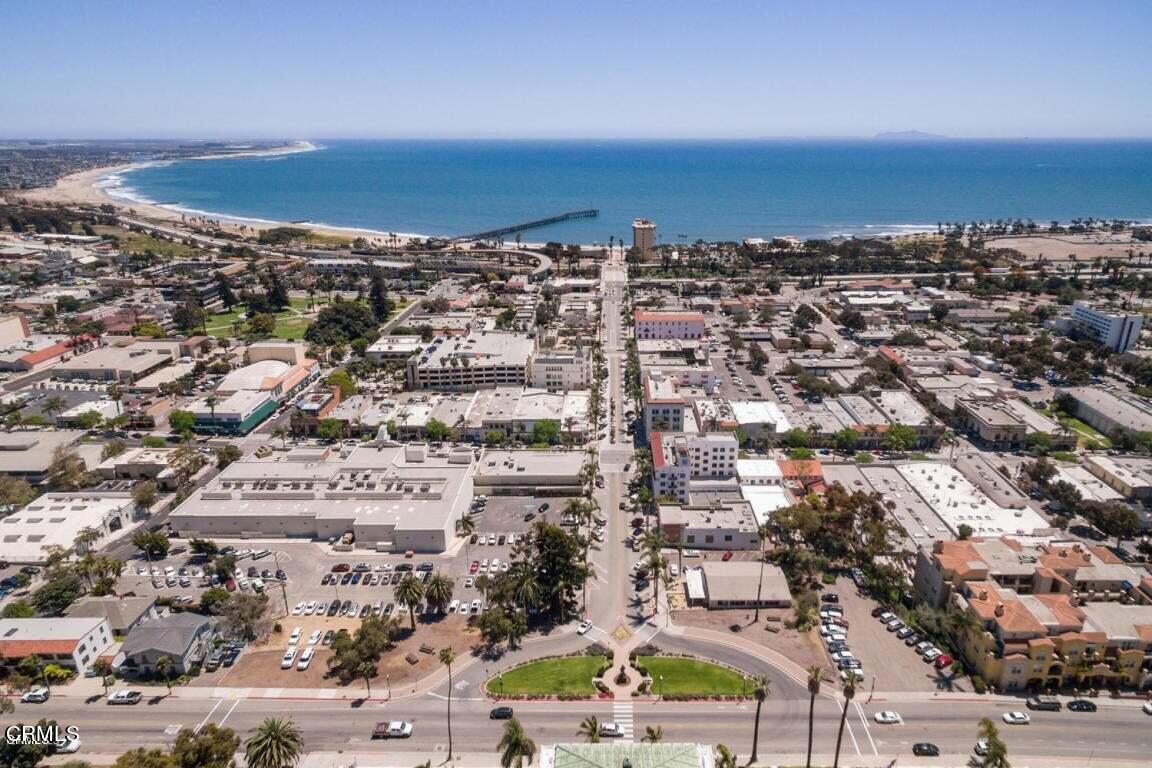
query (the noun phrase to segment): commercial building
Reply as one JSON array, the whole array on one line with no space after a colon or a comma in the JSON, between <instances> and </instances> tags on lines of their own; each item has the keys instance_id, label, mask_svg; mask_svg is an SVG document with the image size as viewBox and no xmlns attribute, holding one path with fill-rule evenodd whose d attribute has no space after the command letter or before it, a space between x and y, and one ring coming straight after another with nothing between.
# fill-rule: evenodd
<instances>
[{"instance_id":1,"label":"commercial building","mask_svg":"<svg viewBox=\"0 0 1152 768\"><path fill-rule=\"evenodd\" d=\"M539 496L578 495L583 491L582 472L586 455L581 451L545 451L523 450L514 451L486 450L477 464L473 481L477 493Z\"/></svg>"},{"instance_id":2,"label":"commercial building","mask_svg":"<svg viewBox=\"0 0 1152 768\"><path fill-rule=\"evenodd\" d=\"M530 379L530 387L552 391L563 391L588 389L592 382L592 371L591 358L579 346L572 349L555 349L538 352L532 357Z\"/></svg>"},{"instance_id":3,"label":"commercial building","mask_svg":"<svg viewBox=\"0 0 1152 768\"><path fill-rule=\"evenodd\" d=\"M705 318L703 313L697 312L653 311L641 309L635 309L633 315L635 336L637 340L656 339L699 339L705 334Z\"/></svg>"},{"instance_id":4,"label":"commercial building","mask_svg":"<svg viewBox=\"0 0 1152 768\"><path fill-rule=\"evenodd\" d=\"M74 548L81 552L101 547L103 539L129 526L134 520L136 505L128 493L112 492L78 492L74 493L51 493L40 496L18 511L0 520L0 558L12 563L31 564L42 564L56 551ZM80 531L89 528L100 534L97 540L86 548L75 544L75 540Z\"/></svg>"},{"instance_id":5,"label":"commercial building","mask_svg":"<svg viewBox=\"0 0 1152 768\"><path fill-rule=\"evenodd\" d=\"M57 450L67 448L75 444L86 434L84 430L55 430L41 431L0 432L0 474L22 478L33 484L39 483L43 480Z\"/></svg>"},{"instance_id":6,"label":"commercial building","mask_svg":"<svg viewBox=\"0 0 1152 768\"><path fill-rule=\"evenodd\" d=\"M229 372L216 386L215 392L216 396L226 396L243 391L264 393L277 402L289 399L319 376L321 368L319 362L307 357L304 344L273 342L263 342L250 345L247 350L248 364Z\"/></svg>"},{"instance_id":7,"label":"commercial building","mask_svg":"<svg viewBox=\"0 0 1152 768\"><path fill-rule=\"evenodd\" d=\"M406 360L419 352L424 348L425 344L419 336L393 335L387 335L381 337L366 349L365 356L370 360L376 363L401 361Z\"/></svg>"},{"instance_id":8,"label":"commercial building","mask_svg":"<svg viewBox=\"0 0 1152 768\"><path fill-rule=\"evenodd\" d=\"M660 504L658 510L659 524L669 544L702 549L739 550L758 549L760 544L757 521L750 503L741 499L711 504Z\"/></svg>"},{"instance_id":9,"label":"commercial building","mask_svg":"<svg viewBox=\"0 0 1152 768\"><path fill-rule=\"evenodd\" d=\"M1095 387L1073 387L1060 391L1060 394L1068 394L1076 403L1076 411L1074 415L1095 429L1108 436L1120 431L1144 432L1152 430L1152 404L1146 399L1135 395L1121 394Z\"/></svg>"},{"instance_id":10,"label":"commercial building","mask_svg":"<svg viewBox=\"0 0 1152 768\"><path fill-rule=\"evenodd\" d=\"M710 609L741 609L750 608L789 609L792 604L792 597L783 571L776 565L752 561L705 561L700 567L691 569L685 574L689 605L704 605Z\"/></svg>"},{"instance_id":11,"label":"commercial building","mask_svg":"<svg viewBox=\"0 0 1152 768\"><path fill-rule=\"evenodd\" d=\"M281 537L324 539L352 534L356 546L386 551L442 552L455 536L455 523L469 507L473 492L472 450L429 451L425 445L412 444L404 446L344 446L339 450L297 450L267 458L248 457L230 465L204 487L196 490L171 516L171 527L183 536L260 538Z\"/></svg>"},{"instance_id":12,"label":"commercial building","mask_svg":"<svg viewBox=\"0 0 1152 768\"><path fill-rule=\"evenodd\" d=\"M85 617L81 618L48 618L0 619L0 665L13 669L25 658L36 655L44 664L55 664L73 670L82 675L113 644L113 634L107 620L102 617Z\"/></svg>"},{"instance_id":13,"label":"commercial building","mask_svg":"<svg viewBox=\"0 0 1152 768\"><path fill-rule=\"evenodd\" d=\"M690 481L704 479L715 480L735 477L738 446L737 438L729 433L688 434L669 432L654 432L649 435L653 469L652 478L652 491L655 499L672 498L684 504L690 501Z\"/></svg>"},{"instance_id":14,"label":"commercial building","mask_svg":"<svg viewBox=\"0 0 1152 768\"><path fill-rule=\"evenodd\" d=\"M431 389L449 391L467 391L505 385L523 385L527 382L530 363L535 347L533 339L519 334L478 332L459 337L438 337L420 354L408 359L406 369L408 389Z\"/></svg>"},{"instance_id":15,"label":"commercial building","mask_svg":"<svg viewBox=\"0 0 1152 768\"><path fill-rule=\"evenodd\" d=\"M103 347L78 355L55 366L52 371L55 378L65 381L89 381L110 383L131 384L173 362L173 356L168 352L131 345L124 347Z\"/></svg>"},{"instance_id":16,"label":"commercial building","mask_svg":"<svg viewBox=\"0 0 1152 768\"><path fill-rule=\"evenodd\" d=\"M198 399L186 407L195 417L194 431L201 433L237 435L246 435L273 413L278 404L269 392L243 389L234 392L221 399L217 395Z\"/></svg>"},{"instance_id":17,"label":"commercial building","mask_svg":"<svg viewBox=\"0 0 1152 768\"><path fill-rule=\"evenodd\" d=\"M3 347L15 344L29 337L31 333L27 320L23 314L17 314L0 317L0 347Z\"/></svg>"},{"instance_id":18,"label":"commercial building","mask_svg":"<svg viewBox=\"0 0 1152 768\"><path fill-rule=\"evenodd\" d=\"M638 218L633 221L632 227L633 235L633 246L639 254L642 260L648 258L655 244L656 232L656 225L649 219Z\"/></svg>"},{"instance_id":19,"label":"commercial building","mask_svg":"<svg viewBox=\"0 0 1152 768\"><path fill-rule=\"evenodd\" d=\"M1125 499L1143 501L1152 498L1152 459L1135 456L1110 456L1103 454L1096 454L1085 456L1084 467Z\"/></svg>"},{"instance_id":20,"label":"commercial building","mask_svg":"<svg viewBox=\"0 0 1152 768\"><path fill-rule=\"evenodd\" d=\"M186 478L184 472L171 464L176 452L176 448L158 448L136 447L126 449L122 452L106 459L97 466L95 472L104 480L153 480L161 490L175 491Z\"/></svg>"},{"instance_id":21,"label":"commercial building","mask_svg":"<svg viewBox=\"0 0 1152 768\"><path fill-rule=\"evenodd\" d=\"M1124 353L1137 343L1140 336L1143 319L1143 315L1118 313L1095 308L1083 301L1078 300L1073 303L1070 319L1071 330L1075 333L1086 336L1117 352Z\"/></svg>"}]
</instances>

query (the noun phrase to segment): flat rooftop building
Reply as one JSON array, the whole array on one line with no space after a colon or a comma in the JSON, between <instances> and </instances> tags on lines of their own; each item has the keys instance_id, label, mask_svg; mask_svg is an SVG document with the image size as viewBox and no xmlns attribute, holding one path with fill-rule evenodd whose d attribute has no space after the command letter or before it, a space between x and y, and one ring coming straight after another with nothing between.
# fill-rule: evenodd
<instances>
[{"instance_id":1,"label":"flat rooftop building","mask_svg":"<svg viewBox=\"0 0 1152 768\"><path fill-rule=\"evenodd\" d=\"M88 527L96 531L100 537L91 547L99 547L102 540L132 524L136 505L128 493L88 492L72 493L50 493L39 497L18 511L0 520L0 559L23 564L43 564L55 550L74 548L77 534Z\"/></svg>"},{"instance_id":2,"label":"flat rooftop building","mask_svg":"<svg viewBox=\"0 0 1152 768\"><path fill-rule=\"evenodd\" d=\"M0 474L21 477L35 484L42 480L53 459L53 455L57 448L73 446L86 434L84 430L48 430L42 431L0 432Z\"/></svg>"},{"instance_id":3,"label":"flat rooftop building","mask_svg":"<svg viewBox=\"0 0 1152 768\"><path fill-rule=\"evenodd\" d=\"M460 337L442 337L435 339L421 354L408 359L406 369L407 381L409 389L432 389L450 391L466 391L504 385L525 385L536 344L532 338L518 334L479 332Z\"/></svg>"},{"instance_id":4,"label":"flat rooftop building","mask_svg":"<svg viewBox=\"0 0 1152 768\"><path fill-rule=\"evenodd\" d=\"M52 371L55 378L68 381L94 381L112 383L132 384L174 361L170 352L129 345L125 347L103 347L74 357L55 366Z\"/></svg>"},{"instance_id":5,"label":"flat rooftop building","mask_svg":"<svg viewBox=\"0 0 1152 768\"><path fill-rule=\"evenodd\" d=\"M476 467L474 483L478 491L484 493L514 493L520 495L556 495L580 492L582 488L581 471L584 465L586 456L583 451L497 450L485 450Z\"/></svg>"},{"instance_id":6,"label":"flat rooftop building","mask_svg":"<svg viewBox=\"0 0 1152 768\"><path fill-rule=\"evenodd\" d=\"M290 453L269 459L246 458L227 467L206 486L196 491L171 514L171 528L189 536L331 538L353 533L356 546L396 552L407 551L442 552L454 538L455 524L471 502L474 470L471 450L430 452L425 445L411 444L398 447L356 446L342 452L317 456L314 452Z\"/></svg>"}]
</instances>

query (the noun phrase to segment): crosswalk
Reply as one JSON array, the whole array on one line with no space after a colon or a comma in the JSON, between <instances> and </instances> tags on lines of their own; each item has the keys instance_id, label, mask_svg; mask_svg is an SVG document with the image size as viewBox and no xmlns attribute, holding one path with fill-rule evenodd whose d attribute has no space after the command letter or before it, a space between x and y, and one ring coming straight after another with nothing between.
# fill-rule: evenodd
<instances>
[{"instance_id":1,"label":"crosswalk","mask_svg":"<svg viewBox=\"0 0 1152 768\"><path fill-rule=\"evenodd\" d=\"M634 721L633 702L629 700L627 701L619 701L613 703L613 721L621 727L623 732L622 740L627 741L634 741Z\"/></svg>"}]
</instances>

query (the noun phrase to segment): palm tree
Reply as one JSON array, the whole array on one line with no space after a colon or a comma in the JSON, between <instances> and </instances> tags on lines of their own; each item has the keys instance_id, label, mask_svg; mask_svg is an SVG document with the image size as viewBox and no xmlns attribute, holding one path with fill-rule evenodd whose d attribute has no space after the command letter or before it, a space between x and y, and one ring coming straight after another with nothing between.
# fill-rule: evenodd
<instances>
[{"instance_id":1,"label":"palm tree","mask_svg":"<svg viewBox=\"0 0 1152 768\"><path fill-rule=\"evenodd\" d=\"M855 692L855 679L854 675L850 673L849 677L842 690L844 699L836 744L833 768L838 768L839 759L841 748L842 738L849 706L854 698Z\"/></svg>"},{"instance_id":2,"label":"palm tree","mask_svg":"<svg viewBox=\"0 0 1152 768\"><path fill-rule=\"evenodd\" d=\"M526 735L520 722L515 718L511 718L506 722L501 739L498 744L498 749L501 753L500 761L502 768L522 768L525 756L530 764L536 749L535 742Z\"/></svg>"},{"instance_id":3,"label":"palm tree","mask_svg":"<svg viewBox=\"0 0 1152 768\"><path fill-rule=\"evenodd\" d=\"M162 655L155 661L155 669L157 673L163 676L168 690L169 696L171 692L171 673L174 667L174 661L169 655Z\"/></svg>"},{"instance_id":4,"label":"palm tree","mask_svg":"<svg viewBox=\"0 0 1152 768\"><path fill-rule=\"evenodd\" d=\"M459 534L466 538L469 538L476 528L476 524L471 514L466 514L456 521L456 527Z\"/></svg>"},{"instance_id":5,"label":"palm tree","mask_svg":"<svg viewBox=\"0 0 1152 768\"><path fill-rule=\"evenodd\" d=\"M424 584L409 573L395 588L394 596L398 602L407 607L410 613L411 627L414 632L416 628L415 609L424 597Z\"/></svg>"},{"instance_id":6,"label":"palm tree","mask_svg":"<svg viewBox=\"0 0 1152 768\"><path fill-rule=\"evenodd\" d=\"M749 759L749 765L757 762L758 758L758 745L759 727L762 705L771 692L771 685L770 680L766 677L761 676L755 679L754 697L756 701L756 708L754 726L754 735L751 755Z\"/></svg>"},{"instance_id":7,"label":"palm tree","mask_svg":"<svg viewBox=\"0 0 1152 768\"><path fill-rule=\"evenodd\" d=\"M820 692L823 678L823 668L814 665L807 668L808 676L807 685L810 695L810 703L808 719L808 734L806 768L811 768L811 762L814 726L814 705L816 697Z\"/></svg>"},{"instance_id":8,"label":"palm tree","mask_svg":"<svg viewBox=\"0 0 1152 768\"><path fill-rule=\"evenodd\" d=\"M662 741L664 736L662 726L656 725L658 726L647 726L641 742L648 743L658 743Z\"/></svg>"},{"instance_id":9,"label":"palm tree","mask_svg":"<svg viewBox=\"0 0 1152 768\"><path fill-rule=\"evenodd\" d=\"M984 768L1010 768L1007 756L1007 747L1000 736L997 725L990 719L984 716L979 722L979 737L987 742L987 750L982 764Z\"/></svg>"},{"instance_id":10,"label":"palm tree","mask_svg":"<svg viewBox=\"0 0 1152 768\"><path fill-rule=\"evenodd\" d=\"M452 673L452 665L456 658L456 652L451 646L440 649L439 657L440 662L447 667L448 671L447 717L448 741L448 751L447 760L451 762L453 754L453 748L451 718Z\"/></svg>"},{"instance_id":11,"label":"palm tree","mask_svg":"<svg viewBox=\"0 0 1152 768\"><path fill-rule=\"evenodd\" d=\"M737 768L737 757L725 744L716 744L716 753L715 768Z\"/></svg>"},{"instance_id":12,"label":"palm tree","mask_svg":"<svg viewBox=\"0 0 1152 768\"><path fill-rule=\"evenodd\" d=\"M442 611L452 600L454 585L454 580L437 570L429 579L424 588L424 594L428 604Z\"/></svg>"},{"instance_id":13,"label":"palm tree","mask_svg":"<svg viewBox=\"0 0 1152 768\"><path fill-rule=\"evenodd\" d=\"M47 415L50 421L54 415L59 413L67 407L67 402L62 396L55 395L46 399L41 408L41 412Z\"/></svg>"},{"instance_id":14,"label":"palm tree","mask_svg":"<svg viewBox=\"0 0 1152 768\"><path fill-rule=\"evenodd\" d=\"M303 749L303 738L300 730L291 719L267 718L254 730L253 734L245 743L245 762L249 768L285 768L296 764L300 759Z\"/></svg>"},{"instance_id":15,"label":"palm tree","mask_svg":"<svg viewBox=\"0 0 1152 768\"><path fill-rule=\"evenodd\" d=\"M595 716L589 716L582 721L578 729L578 735L584 736L587 742L592 743L598 743L600 740L600 726L598 720Z\"/></svg>"},{"instance_id":16,"label":"palm tree","mask_svg":"<svg viewBox=\"0 0 1152 768\"><path fill-rule=\"evenodd\" d=\"M518 581L515 588L515 597L521 604L526 614L527 614L529 607L538 605L541 594L541 590L539 582L532 571L529 569L523 569L523 572Z\"/></svg>"},{"instance_id":17,"label":"palm tree","mask_svg":"<svg viewBox=\"0 0 1152 768\"><path fill-rule=\"evenodd\" d=\"M274 428L272 432L273 437L281 439L282 443L282 447L286 447L286 438L288 434L288 429L282 425L281 425Z\"/></svg>"}]
</instances>

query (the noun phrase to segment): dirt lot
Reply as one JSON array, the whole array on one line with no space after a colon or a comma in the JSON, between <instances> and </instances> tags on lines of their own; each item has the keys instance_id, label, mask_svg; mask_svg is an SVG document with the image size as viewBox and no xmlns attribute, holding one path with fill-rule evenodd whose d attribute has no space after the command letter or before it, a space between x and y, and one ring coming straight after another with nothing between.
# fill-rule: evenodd
<instances>
[{"instance_id":1,"label":"dirt lot","mask_svg":"<svg viewBox=\"0 0 1152 768\"><path fill-rule=\"evenodd\" d=\"M831 676L832 667L815 630L808 633L800 633L784 627L784 621L791 613L786 611L760 610L760 624L751 624L755 612L745 609L729 610L686 609L673 612L673 622L678 625L698 627L731 634L731 625L739 625L743 627L737 637L759 643L786 656L802 667L821 666ZM768 627L779 628L778 632L768 631ZM773 622L767 619L780 619Z\"/></svg>"},{"instance_id":2,"label":"dirt lot","mask_svg":"<svg viewBox=\"0 0 1152 768\"><path fill-rule=\"evenodd\" d=\"M1110 235L1102 233L1095 233L1091 235L1040 235L1029 237L1011 237L997 238L987 241L987 246L995 248L1010 248L1020 252L1030 259L1034 259L1042 255L1050 261L1061 262L1069 261L1069 254L1075 254L1077 262L1090 264L1096 258L1115 258L1126 259L1129 249L1149 251L1148 244L1131 240L1127 233L1120 235Z\"/></svg>"},{"instance_id":3,"label":"dirt lot","mask_svg":"<svg viewBox=\"0 0 1152 768\"><path fill-rule=\"evenodd\" d=\"M280 669L281 659L287 647L288 636L297 625L302 628L301 651L310 632L316 629L354 629L360 620L310 617L290 617L283 625L284 632L271 636L267 642L253 646L244 653L232 668L199 676L192 684L202 686L310 688L340 688L341 684L337 678L329 676L327 662L331 651L320 645L307 671ZM402 616L404 630L394 649L388 652L380 662L373 685L384 689L387 680L395 690L423 678L439 666L437 653L424 654L418 649L425 643L438 650L451 644L461 657L468 656L480 635L467 626L467 617L453 615L426 622L418 621L416 633L410 633L407 616ZM352 689L362 688L362 681L354 681L347 686ZM419 659L416 664L409 664L405 657L410 654Z\"/></svg>"}]
</instances>

